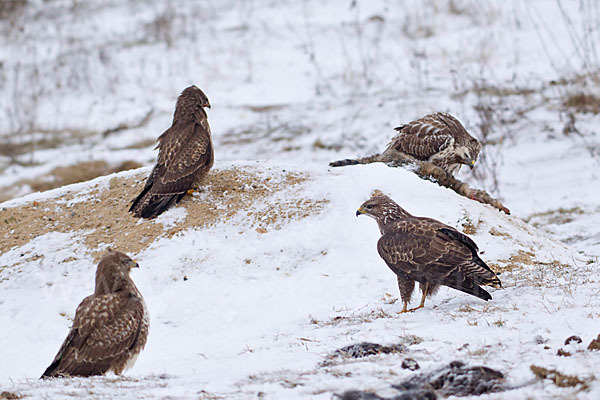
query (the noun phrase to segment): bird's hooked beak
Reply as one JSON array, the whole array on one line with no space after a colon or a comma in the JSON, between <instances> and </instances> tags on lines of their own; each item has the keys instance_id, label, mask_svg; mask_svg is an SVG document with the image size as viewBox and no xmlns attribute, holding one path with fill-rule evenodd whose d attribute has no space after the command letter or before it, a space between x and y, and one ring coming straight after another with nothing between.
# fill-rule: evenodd
<instances>
[{"instance_id":1,"label":"bird's hooked beak","mask_svg":"<svg viewBox=\"0 0 600 400\"><path fill-rule=\"evenodd\" d=\"M207 109L211 109L211 107L210 102L209 104L208 102L204 104L204 107L209 108Z\"/></svg>"},{"instance_id":2,"label":"bird's hooked beak","mask_svg":"<svg viewBox=\"0 0 600 400\"><path fill-rule=\"evenodd\" d=\"M468 164L470 169L473 169L476 161L474 160L470 160L472 161Z\"/></svg>"},{"instance_id":3,"label":"bird's hooked beak","mask_svg":"<svg viewBox=\"0 0 600 400\"><path fill-rule=\"evenodd\" d=\"M356 217L361 216L359 215L365 214L365 212L363 208L362 207L358 207L360 208L356 211Z\"/></svg>"},{"instance_id":4,"label":"bird's hooked beak","mask_svg":"<svg viewBox=\"0 0 600 400\"><path fill-rule=\"evenodd\" d=\"M136 262L132 260L131 260L128 265L130 269L137 268L139 268L139 264Z\"/></svg>"}]
</instances>

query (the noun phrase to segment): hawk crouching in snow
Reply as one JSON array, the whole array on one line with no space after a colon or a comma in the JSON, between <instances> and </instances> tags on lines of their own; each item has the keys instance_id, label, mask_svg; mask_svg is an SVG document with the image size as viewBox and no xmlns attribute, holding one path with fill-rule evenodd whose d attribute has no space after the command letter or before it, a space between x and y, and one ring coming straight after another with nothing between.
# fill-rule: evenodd
<instances>
[{"instance_id":1,"label":"hawk crouching in snow","mask_svg":"<svg viewBox=\"0 0 600 400\"><path fill-rule=\"evenodd\" d=\"M82 376L103 375L110 370L119 376L125 368L131 367L146 343L148 333L149 319L143 298L129 275L131 268L136 268L140 266L126 255L117 251L109 250L103 257L97 268L94 293L84 299L77 308L72 327L51 365L46 369L41 378L72 376Z\"/></svg>"},{"instance_id":2,"label":"hawk crouching in snow","mask_svg":"<svg viewBox=\"0 0 600 400\"><path fill-rule=\"evenodd\" d=\"M457 174L463 164L473 168L482 146L479 141L471 136L457 119L447 113L437 112L395 128L398 134L393 137L383 153L357 159L349 159L336 161L329 164L334 167L379 162L387 163L395 160L394 154L399 153L408 155L420 161L428 161L441 168L452 175Z\"/></svg>"},{"instance_id":3,"label":"hawk crouching in snow","mask_svg":"<svg viewBox=\"0 0 600 400\"><path fill-rule=\"evenodd\" d=\"M177 101L171 127L164 132L158 139L158 145L159 153L157 162L150 174L143 190L133 202L129 210L137 217L153 218L165 211L174 203L178 203L186 193L201 182L213 165L214 157L211 133L204 107L211 108L208 97L197 86L190 86L181 93Z\"/></svg>"},{"instance_id":4,"label":"hawk crouching in snow","mask_svg":"<svg viewBox=\"0 0 600 400\"><path fill-rule=\"evenodd\" d=\"M357 216L364 214L376 220L382 235L377 244L378 252L391 270L396 274L403 306L402 312L412 311L424 307L426 297L433 294L442 285L470 294L486 301L492 299L491 295L479 286L487 285L497 288L501 287L500 280L478 255L478 247L469 237L451 227L431 218L417 217L410 214L391 199L379 192L362 204L356 213ZM419 307L407 310L415 285L418 281L422 294Z\"/></svg>"}]
</instances>

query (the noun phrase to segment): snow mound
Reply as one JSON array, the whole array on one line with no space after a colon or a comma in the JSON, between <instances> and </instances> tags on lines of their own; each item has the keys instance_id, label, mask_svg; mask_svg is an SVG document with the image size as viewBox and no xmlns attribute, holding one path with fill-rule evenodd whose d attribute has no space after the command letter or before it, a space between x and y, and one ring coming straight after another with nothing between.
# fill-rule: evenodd
<instances>
[{"instance_id":1,"label":"snow mound","mask_svg":"<svg viewBox=\"0 0 600 400\"><path fill-rule=\"evenodd\" d=\"M592 373L598 354L576 350L569 359L555 355L565 338L576 333L585 341L597 336L597 280L592 266L564 245L521 221L482 204L470 201L404 170L375 165L335 169L317 168L301 169L292 165L268 162L217 163L200 193L187 197L157 220L138 220L126 212L131 201L142 188L148 169L120 173L1 204L0 316L0 340L11 345L4 348L0 376L3 388L34 396L56 397L88 394L92 390L97 398L222 396L228 398L247 398L262 393L272 398L326 398L349 389L383 390L413 373L399 368L403 358L394 353L322 363L335 349L358 342L397 343L407 340L408 353L426 370L457 359L502 370L509 379L532 378L530 364L557 364L582 378ZM376 188L383 191L414 215L433 217L469 234L479 244L483 259L499 272L505 289L492 290L493 301L487 302L444 287L416 313L401 315L395 277L377 254L378 228L372 219L355 217L355 210ZM128 253L141 264L132 276L150 307L151 321L149 341L133 369L124 376L40 381L36 379L54 356L68 330L77 304L93 290L95 264L102 251L109 246ZM576 389L534 385L515 390L515 398ZM535 342L541 334L546 347Z\"/></svg>"}]
</instances>

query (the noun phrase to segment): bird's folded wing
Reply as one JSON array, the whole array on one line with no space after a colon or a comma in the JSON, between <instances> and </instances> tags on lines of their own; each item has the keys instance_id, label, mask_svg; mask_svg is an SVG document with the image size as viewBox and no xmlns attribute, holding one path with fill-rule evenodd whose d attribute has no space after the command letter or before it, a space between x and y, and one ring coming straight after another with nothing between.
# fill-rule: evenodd
<instances>
[{"instance_id":1,"label":"bird's folded wing","mask_svg":"<svg viewBox=\"0 0 600 400\"><path fill-rule=\"evenodd\" d=\"M388 146L404 153L412 155L416 158L426 160L431 156L441 151L451 144L453 140L453 136L448 127L444 122L433 116L427 116L411 122L398 128L399 132L390 142Z\"/></svg>"},{"instance_id":2,"label":"bird's folded wing","mask_svg":"<svg viewBox=\"0 0 600 400\"><path fill-rule=\"evenodd\" d=\"M154 194L169 194L182 193L188 190L194 182L196 172L204 167L208 167L212 162L212 149L209 129L207 124L200 124L193 121L182 123L177 123L167 130L160 138L158 162L153 173L153 183L151 191Z\"/></svg>"},{"instance_id":3,"label":"bird's folded wing","mask_svg":"<svg viewBox=\"0 0 600 400\"><path fill-rule=\"evenodd\" d=\"M140 299L119 293L113 293L93 298L83 309L78 307L72 329L77 331L77 335L71 342L69 351L64 353L73 357L73 362L93 362L114 357L129 349L138 337L144 314L143 304ZM63 364L69 360L63 358Z\"/></svg>"},{"instance_id":4,"label":"bird's folded wing","mask_svg":"<svg viewBox=\"0 0 600 400\"><path fill-rule=\"evenodd\" d=\"M436 229L429 230L424 227L413 231L403 231L385 234L380 239L378 243L378 252L392 270L399 269L415 280L425 279L433 283L446 284L446 279L463 279L455 274L462 275L458 267L472 258L472 252L468 247L459 242L455 243L450 239L438 233Z\"/></svg>"}]
</instances>

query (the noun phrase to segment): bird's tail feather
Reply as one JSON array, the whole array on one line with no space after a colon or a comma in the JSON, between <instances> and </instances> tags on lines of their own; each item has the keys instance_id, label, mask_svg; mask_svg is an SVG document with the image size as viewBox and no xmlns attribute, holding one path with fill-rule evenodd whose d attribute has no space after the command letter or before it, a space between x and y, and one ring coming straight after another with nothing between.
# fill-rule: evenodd
<instances>
[{"instance_id":1,"label":"bird's tail feather","mask_svg":"<svg viewBox=\"0 0 600 400\"><path fill-rule=\"evenodd\" d=\"M480 287L477 283L470 279L464 280L463 279L457 280L449 279L442 282L433 282L435 283L450 287L463 292L477 297L483 300L487 301L492 299L492 296L485 290Z\"/></svg>"},{"instance_id":2,"label":"bird's tail feather","mask_svg":"<svg viewBox=\"0 0 600 400\"><path fill-rule=\"evenodd\" d=\"M337 167L350 165L367 164L377 162L381 162L381 154L378 153L373 155L361 158L353 159L347 159L330 162L329 166L333 167Z\"/></svg>"},{"instance_id":3,"label":"bird's tail feather","mask_svg":"<svg viewBox=\"0 0 600 400\"><path fill-rule=\"evenodd\" d=\"M60 360L55 360L44 372L40 378L41 379L50 378L56 376L53 374L56 369L60 363Z\"/></svg>"},{"instance_id":4,"label":"bird's tail feather","mask_svg":"<svg viewBox=\"0 0 600 400\"><path fill-rule=\"evenodd\" d=\"M139 217L137 210L145 203L145 199L146 195L151 187L151 185L146 185L143 190L135 199L132 203L131 208L130 206L129 212L132 212Z\"/></svg>"},{"instance_id":5,"label":"bird's tail feather","mask_svg":"<svg viewBox=\"0 0 600 400\"><path fill-rule=\"evenodd\" d=\"M473 285L469 287L470 286L462 285L458 285L454 288L463 292L466 293L473 295L483 300L487 301L492 299L492 297L487 291L483 289L479 286L477 284L473 283Z\"/></svg>"},{"instance_id":6,"label":"bird's tail feather","mask_svg":"<svg viewBox=\"0 0 600 400\"><path fill-rule=\"evenodd\" d=\"M156 217L168 209L175 203L179 201L184 194L160 195L145 193L143 197L135 201L130 210L136 217L151 219Z\"/></svg>"}]
</instances>

